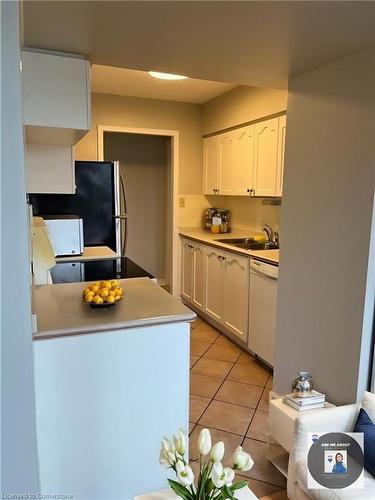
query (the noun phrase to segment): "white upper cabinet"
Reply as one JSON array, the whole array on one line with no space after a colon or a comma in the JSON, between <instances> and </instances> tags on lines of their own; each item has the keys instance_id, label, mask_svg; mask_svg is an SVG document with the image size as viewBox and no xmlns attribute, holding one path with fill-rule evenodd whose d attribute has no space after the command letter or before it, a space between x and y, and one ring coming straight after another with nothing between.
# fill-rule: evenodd
<instances>
[{"instance_id":1,"label":"white upper cabinet","mask_svg":"<svg viewBox=\"0 0 375 500\"><path fill-rule=\"evenodd\" d=\"M26 144L25 152L26 192L29 193L55 194L75 194L75 179L74 156L73 148L68 146L41 145L37 144Z\"/></svg>"},{"instance_id":2,"label":"white upper cabinet","mask_svg":"<svg viewBox=\"0 0 375 500\"><path fill-rule=\"evenodd\" d=\"M233 170L234 184L233 195L250 195L253 184L254 147L254 125L243 127L238 129L233 132L234 137L233 158Z\"/></svg>"},{"instance_id":3,"label":"white upper cabinet","mask_svg":"<svg viewBox=\"0 0 375 500\"><path fill-rule=\"evenodd\" d=\"M216 194L219 187L219 140L218 136L204 139L204 176L204 183L203 190L204 194Z\"/></svg>"},{"instance_id":4,"label":"white upper cabinet","mask_svg":"<svg viewBox=\"0 0 375 500\"><path fill-rule=\"evenodd\" d=\"M285 144L286 130L286 114L278 118L279 122L278 127L278 150L277 167L276 190L276 196L282 197L283 180L284 168Z\"/></svg>"},{"instance_id":5,"label":"white upper cabinet","mask_svg":"<svg viewBox=\"0 0 375 500\"><path fill-rule=\"evenodd\" d=\"M91 122L90 66L87 60L62 54L24 50L22 55L23 73L23 116L26 129L26 143L62 146L71 146L75 144L90 130Z\"/></svg>"},{"instance_id":6,"label":"white upper cabinet","mask_svg":"<svg viewBox=\"0 0 375 500\"><path fill-rule=\"evenodd\" d=\"M277 118L269 119L208 138L204 139L204 183L203 190L204 194L217 194L222 195L271 197L282 196L282 187L285 143L286 115Z\"/></svg>"},{"instance_id":7,"label":"white upper cabinet","mask_svg":"<svg viewBox=\"0 0 375 500\"><path fill-rule=\"evenodd\" d=\"M234 189L233 162L234 137L232 132L227 132L229 133L222 134L218 136L219 140L219 182L218 191L216 194L226 195L230 195L233 193Z\"/></svg>"},{"instance_id":8,"label":"white upper cabinet","mask_svg":"<svg viewBox=\"0 0 375 500\"><path fill-rule=\"evenodd\" d=\"M278 118L267 120L255 124L255 159L254 164L253 187L255 196L276 196L277 161L278 135Z\"/></svg>"}]
</instances>

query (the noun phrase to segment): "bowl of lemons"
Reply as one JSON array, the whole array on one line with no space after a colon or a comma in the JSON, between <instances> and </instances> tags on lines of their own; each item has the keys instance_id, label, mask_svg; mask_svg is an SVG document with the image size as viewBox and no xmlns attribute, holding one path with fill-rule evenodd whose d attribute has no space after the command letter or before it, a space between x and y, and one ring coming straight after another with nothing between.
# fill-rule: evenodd
<instances>
[{"instance_id":1,"label":"bowl of lemons","mask_svg":"<svg viewBox=\"0 0 375 500\"><path fill-rule=\"evenodd\" d=\"M124 293L123 289L119 285L119 281L115 279L110 280L102 281L95 282L83 290L83 298L84 302L90 304L91 307L96 308L105 307L114 305L123 298Z\"/></svg>"}]
</instances>

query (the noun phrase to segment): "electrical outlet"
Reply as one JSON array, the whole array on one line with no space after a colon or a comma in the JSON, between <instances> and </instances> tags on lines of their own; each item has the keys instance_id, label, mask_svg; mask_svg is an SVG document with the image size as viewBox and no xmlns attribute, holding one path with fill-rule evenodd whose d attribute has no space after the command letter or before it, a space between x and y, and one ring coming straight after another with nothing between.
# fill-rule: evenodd
<instances>
[{"instance_id":1,"label":"electrical outlet","mask_svg":"<svg viewBox=\"0 0 375 500\"><path fill-rule=\"evenodd\" d=\"M179 200L179 208L185 208L185 199L184 197L180 197Z\"/></svg>"}]
</instances>

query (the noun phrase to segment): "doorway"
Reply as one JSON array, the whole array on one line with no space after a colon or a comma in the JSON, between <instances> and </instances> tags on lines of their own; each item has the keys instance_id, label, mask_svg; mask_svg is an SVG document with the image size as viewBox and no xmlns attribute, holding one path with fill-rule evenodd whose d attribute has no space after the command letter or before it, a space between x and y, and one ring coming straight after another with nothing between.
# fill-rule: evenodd
<instances>
[{"instance_id":1,"label":"doorway","mask_svg":"<svg viewBox=\"0 0 375 500\"><path fill-rule=\"evenodd\" d=\"M173 271L176 264L173 257L178 246L175 241L175 220L173 208L174 204L177 168L176 141L178 141L178 132L172 131L142 129L138 130L115 127L98 126L98 159L108 161L118 161L125 196L121 196L121 211L127 215L126 220L122 224L124 255L156 277L158 284L175 294L177 276Z\"/></svg>"}]
</instances>

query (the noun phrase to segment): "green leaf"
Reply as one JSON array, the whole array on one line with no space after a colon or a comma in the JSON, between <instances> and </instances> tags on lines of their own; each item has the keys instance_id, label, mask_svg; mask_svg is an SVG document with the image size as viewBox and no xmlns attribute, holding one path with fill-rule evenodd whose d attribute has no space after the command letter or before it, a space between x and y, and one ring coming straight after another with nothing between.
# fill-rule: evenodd
<instances>
[{"instance_id":1,"label":"green leaf","mask_svg":"<svg viewBox=\"0 0 375 500\"><path fill-rule=\"evenodd\" d=\"M232 484L230 488L230 489L232 492L236 490L240 489L246 486L248 486L248 481L244 480L245 481L238 481Z\"/></svg>"},{"instance_id":2,"label":"green leaf","mask_svg":"<svg viewBox=\"0 0 375 500\"><path fill-rule=\"evenodd\" d=\"M222 491L225 496L225 498L229 498L230 499L235 500L233 494L233 493L229 487L225 485Z\"/></svg>"},{"instance_id":3,"label":"green leaf","mask_svg":"<svg viewBox=\"0 0 375 500\"><path fill-rule=\"evenodd\" d=\"M194 500L192 494L182 485L176 481L169 479L168 478L168 482L170 486L177 495L185 500Z\"/></svg>"}]
</instances>

